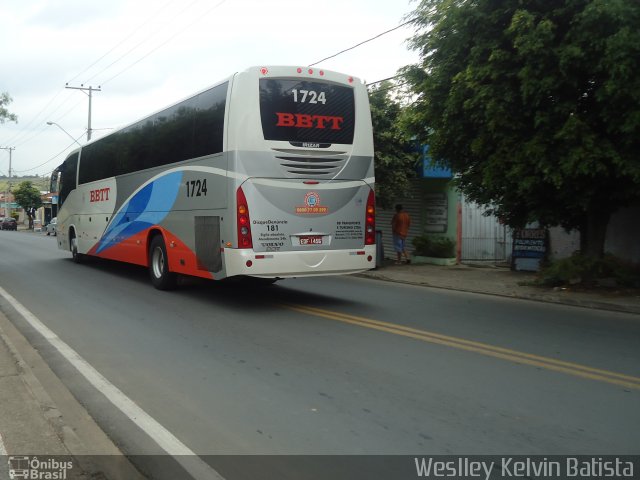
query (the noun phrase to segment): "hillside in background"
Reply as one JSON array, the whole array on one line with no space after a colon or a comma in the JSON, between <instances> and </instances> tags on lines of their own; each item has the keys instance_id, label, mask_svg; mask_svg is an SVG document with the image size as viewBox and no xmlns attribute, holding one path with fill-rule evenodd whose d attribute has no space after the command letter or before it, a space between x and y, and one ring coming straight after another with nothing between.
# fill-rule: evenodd
<instances>
[{"instance_id":1,"label":"hillside in background","mask_svg":"<svg viewBox=\"0 0 640 480\"><path fill-rule=\"evenodd\" d=\"M49 187L50 177L25 176L23 177L12 177L11 182L14 187L24 181L31 181L35 187L42 191L48 191ZM7 189L8 183L8 176L0 176L0 192L4 193Z\"/></svg>"}]
</instances>

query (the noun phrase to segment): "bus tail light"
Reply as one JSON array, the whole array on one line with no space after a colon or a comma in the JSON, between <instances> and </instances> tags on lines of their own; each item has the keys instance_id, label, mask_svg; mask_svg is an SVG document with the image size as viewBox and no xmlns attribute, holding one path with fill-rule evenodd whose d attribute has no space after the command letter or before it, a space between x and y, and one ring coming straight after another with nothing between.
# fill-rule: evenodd
<instances>
[{"instance_id":1,"label":"bus tail light","mask_svg":"<svg viewBox=\"0 0 640 480\"><path fill-rule=\"evenodd\" d=\"M373 190L371 190L368 197L367 201L366 210L365 233L365 245L371 245L375 244L375 195Z\"/></svg>"},{"instance_id":2,"label":"bus tail light","mask_svg":"<svg viewBox=\"0 0 640 480\"><path fill-rule=\"evenodd\" d=\"M238 244L238 248L244 249L247 248L252 248L252 240L248 205L243 191L241 187L239 187L236 194L237 204L237 222Z\"/></svg>"}]
</instances>

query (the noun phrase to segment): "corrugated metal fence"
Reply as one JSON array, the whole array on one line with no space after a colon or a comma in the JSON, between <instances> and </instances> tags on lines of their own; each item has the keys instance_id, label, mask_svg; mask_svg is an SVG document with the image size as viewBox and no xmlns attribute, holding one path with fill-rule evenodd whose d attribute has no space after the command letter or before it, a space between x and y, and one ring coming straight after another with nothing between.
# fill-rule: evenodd
<instances>
[{"instance_id":1,"label":"corrugated metal fence","mask_svg":"<svg viewBox=\"0 0 640 480\"><path fill-rule=\"evenodd\" d=\"M416 236L423 234L423 228L421 219L424 208L424 201L423 196L417 181L412 181L410 190L405 197L400 198L395 202L402 204L404 210L411 216L411 224L406 242L406 250L410 256L413 251L412 239ZM376 214L376 230L382 232L384 251L385 258L395 258L396 254L393 248L393 243L391 225L391 221L396 210L393 207L389 209L378 208Z\"/></svg>"},{"instance_id":2,"label":"corrugated metal fence","mask_svg":"<svg viewBox=\"0 0 640 480\"><path fill-rule=\"evenodd\" d=\"M462 197L462 261L488 261L503 262L509 260L512 248L512 233L511 229L500 223L497 217L490 215L486 215L486 209L478 204L468 201Z\"/></svg>"}]
</instances>

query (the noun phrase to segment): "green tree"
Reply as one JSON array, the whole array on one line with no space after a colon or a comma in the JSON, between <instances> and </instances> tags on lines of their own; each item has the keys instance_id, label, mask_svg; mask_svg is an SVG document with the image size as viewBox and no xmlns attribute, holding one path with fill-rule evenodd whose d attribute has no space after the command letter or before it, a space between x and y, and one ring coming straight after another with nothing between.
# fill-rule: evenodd
<instances>
[{"instance_id":1,"label":"green tree","mask_svg":"<svg viewBox=\"0 0 640 480\"><path fill-rule=\"evenodd\" d=\"M413 13L418 30L410 42L421 54L421 62L404 70L416 96L413 108L413 129L431 148L435 158L446 159L458 175L459 188L470 198L489 207L510 225L517 227L535 219L546 225L560 225L581 230L582 253L602 257L607 224L612 213L640 197L640 13L640 2L624 0L492 0L422 0Z\"/></svg>"},{"instance_id":2,"label":"green tree","mask_svg":"<svg viewBox=\"0 0 640 480\"><path fill-rule=\"evenodd\" d=\"M396 90L390 82L383 82L370 91L370 103L372 118L375 156L376 194L377 203L384 208L390 207L396 198L403 195L409 187L409 180L415 176L416 164L418 157L417 153L412 152L414 144L411 140L410 136L403 124L404 109L399 99L392 96Z\"/></svg>"},{"instance_id":3,"label":"green tree","mask_svg":"<svg viewBox=\"0 0 640 480\"><path fill-rule=\"evenodd\" d=\"M17 117L15 114L8 112L7 106L12 102L12 98L10 97L8 93L4 92L0 94L0 125L8 121L12 121L17 123Z\"/></svg>"},{"instance_id":4,"label":"green tree","mask_svg":"<svg viewBox=\"0 0 640 480\"><path fill-rule=\"evenodd\" d=\"M35 210L36 210L42 206L42 202L40 193L38 189L34 187L31 181L22 181L13 192L16 203L24 209L29 219L29 229L33 229L33 222Z\"/></svg>"}]
</instances>

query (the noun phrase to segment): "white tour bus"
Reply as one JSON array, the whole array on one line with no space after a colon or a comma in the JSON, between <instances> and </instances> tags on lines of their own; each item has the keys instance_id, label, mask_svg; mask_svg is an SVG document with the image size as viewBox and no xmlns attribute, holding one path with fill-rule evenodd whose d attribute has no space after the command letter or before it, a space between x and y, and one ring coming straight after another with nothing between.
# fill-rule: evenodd
<instances>
[{"instance_id":1,"label":"white tour bus","mask_svg":"<svg viewBox=\"0 0 640 480\"><path fill-rule=\"evenodd\" d=\"M178 275L189 275L213 279L248 276L274 280L280 278L354 273L375 267L375 213L372 127L366 85L352 76L315 68L271 66L249 68L191 97L73 151L53 173L51 190L58 192L57 236L59 248L70 251L75 262L89 255L148 267L153 285L161 290L174 287Z\"/></svg>"}]
</instances>

